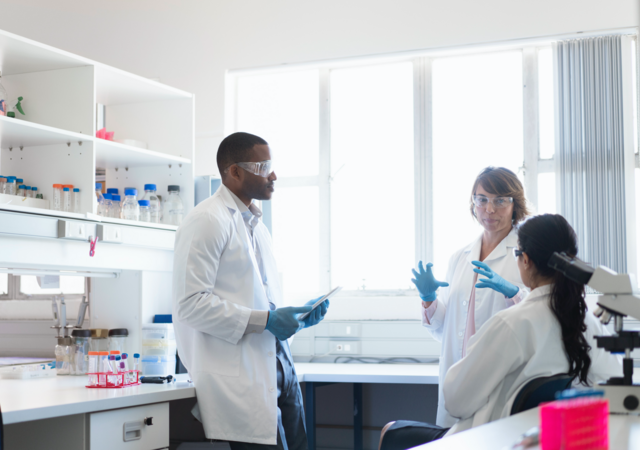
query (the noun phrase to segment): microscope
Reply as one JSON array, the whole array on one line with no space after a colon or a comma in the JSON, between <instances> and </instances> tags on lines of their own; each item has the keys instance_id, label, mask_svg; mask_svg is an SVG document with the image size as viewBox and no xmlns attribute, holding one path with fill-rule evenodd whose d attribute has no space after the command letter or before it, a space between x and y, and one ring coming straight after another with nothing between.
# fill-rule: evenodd
<instances>
[{"instance_id":1,"label":"microscope","mask_svg":"<svg viewBox=\"0 0 640 450\"><path fill-rule=\"evenodd\" d=\"M597 301L598 307L593 313L605 326L614 318L615 334L608 336L595 336L598 347L612 353L624 354L623 365L623 376L611 378L600 385L609 401L609 409L611 413L627 414L632 413L640 413L640 385L633 385L633 360L630 353L636 348L640 348L640 331L624 331L623 326L623 317L628 316L640 320L640 296L634 276L629 274L619 274L603 266L599 266L595 269L577 258L568 257L565 253L554 253L548 263L550 267L562 273L568 278L578 283L585 284L601 293Z\"/></svg>"}]
</instances>

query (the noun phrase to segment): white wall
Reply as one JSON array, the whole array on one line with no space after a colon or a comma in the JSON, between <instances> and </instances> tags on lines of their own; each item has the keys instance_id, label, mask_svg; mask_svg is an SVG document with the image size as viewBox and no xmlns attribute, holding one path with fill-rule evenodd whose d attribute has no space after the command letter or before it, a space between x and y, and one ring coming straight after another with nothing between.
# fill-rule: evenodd
<instances>
[{"instance_id":1,"label":"white wall","mask_svg":"<svg viewBox=\"0 0 640 450\"><path fill-rule=\"evenodd\" d=\"M196 93L197 175L215 173L215 153L224 128L224 75L226 70L233 69L411 50L623 27L637 26L640 21L637 0L372 0L327 0L314 2L294 0L179 0L112 0L108 2L88 2L84 0L0 0L0 28L84 56Z\"/></svg>"}]
</instances>

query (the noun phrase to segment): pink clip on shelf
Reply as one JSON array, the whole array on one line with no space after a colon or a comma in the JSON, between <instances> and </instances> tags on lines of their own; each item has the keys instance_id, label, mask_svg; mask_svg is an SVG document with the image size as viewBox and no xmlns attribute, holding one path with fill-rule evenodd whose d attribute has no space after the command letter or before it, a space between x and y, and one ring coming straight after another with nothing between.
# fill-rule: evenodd
<instances>
[{"instance_id":1,"label":"pink clip on shelf","mask_svg":"<svg viewBox=\"0 0 640 450\"><path fill-rule=\"evenodd\" d=\"M106 128L102 128L96 132L96 137L107 140L112 141L113 141L114 133L116 133L112 131L110 132L106 131Z\"/></svg>"}]
</instances>

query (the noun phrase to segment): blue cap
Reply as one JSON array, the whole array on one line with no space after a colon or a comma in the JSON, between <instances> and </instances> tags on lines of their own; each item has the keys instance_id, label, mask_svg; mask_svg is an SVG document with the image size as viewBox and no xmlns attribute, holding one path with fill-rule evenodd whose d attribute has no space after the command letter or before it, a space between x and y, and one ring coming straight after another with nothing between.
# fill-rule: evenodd
<instances>
[{"instance_id":1,"label":"blue cap","mask_svg":"<svg viewBox=\"0 0 640 450\"><path fill-rule=\"evenodd\" d=\"M122 353L122 359L126 359L128 358L128 354L126 353Z\"/></svg>"},{"instance_id":2,"label":"blue cap","mask_svg":"<svg viewBox=\"0 0 640 450\"><path fill-rule=\"evenodd\" d=\"M25 189L25 186L24 185L20 185L19 187L18 185L18 189ZM67 190L69 189L67 188L66 188Z\"/></svg>"},{"instance_id":3,"label":"blue cap","mask_svg":"<svg viewBox=\"0 0 640 450\"><path fill-rule=\"evenodd\" d=\"M109 359L110 361L114 361L115 359L115 355L109 355Z\"/></svg>"},{"instance_id":4,"label":"blue cap","mask_svg":"<svg viewBox=\"0 0 640 450\"><path fill-rule=\"evenodd\" d=\"M144 186L144 190L151 190L155 191L157 188L156 189L156 184L145 184Z\"/></svg>"},{"instance_id":5,"label":"blue cap","mask_svg":"<svg viewBox=\"0 0 640 450\"><path fill-rule=\"evenodd\" d=\"M23 179L19 178L17 178L16 181L20 183L23 183Z\"/></svg>"},{"instance_id":6,"label":"blue cap","mask_svg":"<svg viewBox=\"0 0 640 450\"><path fill-rule=\"evenodd\" d=\"M139 358L140 356L140 354L138 353L134 353L133 357L135 358Z\"/></svg>"},{"instance_id":7,"label":"blue cap","mask_svg":"<svg viewBox=\"0 0 640 450\"><path fill-rule=\"evenodd\" d=\"M95 183L95 189L102 189L102 187L101 183Z\"/></svg>"},{"instance_id":8,"label":"blue cap","mask_svg":"<svg viewBox=\"0 0 640 450\"><path fill-rule=\"evenodd\" d=\"M115 201L119 201L117 202L121 201L121 196L116 194L111 194L112 196L112 200Z\"/></svg>"},{"instance_id":9,"label":"blue cap","mask_svg":"<svg viewBox=\"0 0 640 450\"><path fill-rule=\"evenodd\" d=\"M120 361L121 360L121 356L117 355L116 356L116 361Z\"/></svg>"},{"instance_id":10,"label":"blue cap","mask_svg":"<svg viewBox=\"0 0 640 450\"><path fill-rule=\"evenodd\" d=\"M139 200L138 202L140 206L148 206L150 205L150 201L148 200Z\"/></svg>"},{"instance_id":11,"label":"blue cap","mask_svg":"<svg viewBox=\"0 0 640 450\"><path fill-rule=\"evenodd\" d=\"M37 191L38 188L34 186L34 187L31 188L32 191Z\"/></svg>"},{"instance_id":12,"label":"blue cap","mask_svg":"<svg viewBox=\"0 0 640 450\"><path fill-rule=\"evenodd\" d=\"M12 176L8 176L10 177L7 177L7 180L10 182L16 181L16 177Z\"/></svg>"},{"instance_id":13,"label":"blue cap","mask_svg":"<svg viewBox=\"0 0 640 450\"><path fill-rule=\"evenodd\" d=\"M133 188L126 188L125 191L125 196L129 196L133 195L133 196L137 195L137 189Z\"/></svg>"},{"instance_id":14,"label":"blue cap","mask_svg":"<svg viewBox=\"0 0 640 450\"><path fill-rule=\"evenodd\" d=\"M112 195L108 193L104 193L106 194L103 194L103 198L107 200L112 200Z\"/></svg>"},{"instance_id":15,"label":"blue cap","mask_svg":"<svg viewBox=\"0 0 640 450\"><path fill-rule=\"evenodd\" d=\"M74 187L73 192L80 192L79 188L75 188Z\"/></svg>"},{"instance_id":16,"label":"blue cap","mask_svg":"<svg viewBox=\"0 0 640 450\"><path fill-rule=\"evenodd\" d=\"M71 190L67 187L64 187L63 190L65 192L67 192ZM20 187L22 187L21 185Z\"/></svg>"},{"instance_id":17,"label":"blue cap","mask_svg":"<svg viewBox=\"0 0 640 450\"><path fill-rule=\"evenodd\" d=\"M107 191L107 193L114 194L119 194L119 190L116 188L108 188Z\"/></svg>"},{"instance_id":18,"label":"blue cap","mask_svg":"<svg viewBox=\"0 0 640 450\"><path fill-rule=\"evenodd\" d=\"M31 190L31 187L29 186L25 186L25 190Z\"/></svg>"}]
</instances>

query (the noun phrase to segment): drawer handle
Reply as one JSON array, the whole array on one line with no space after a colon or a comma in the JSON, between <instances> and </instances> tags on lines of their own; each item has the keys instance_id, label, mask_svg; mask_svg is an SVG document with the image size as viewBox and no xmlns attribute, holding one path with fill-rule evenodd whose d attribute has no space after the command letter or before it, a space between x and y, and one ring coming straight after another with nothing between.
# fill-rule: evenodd
<instances>
[{"instance_id":1,"label":"drawer handle","mask_svg":"<svg viewBox=\"0 0 640 450\"><path fill-rule=\"evenodd\" d=\"M144 421L136 421L134 422L128 422L124 423L123 430L123 438L124 442L127 442L141 439L141 430L144 425Z\"/></svg>"},{"instance_id":2,"label":"drawer handle","mask_svg":"<svg viewBox=\"0 0 640 450\"><path fill-rule=\"evenodd\" d=\"M144 419L144 424L148 426L154 425L153 424L153 417L148 417Z\"/></svg>"}]
</instances>

